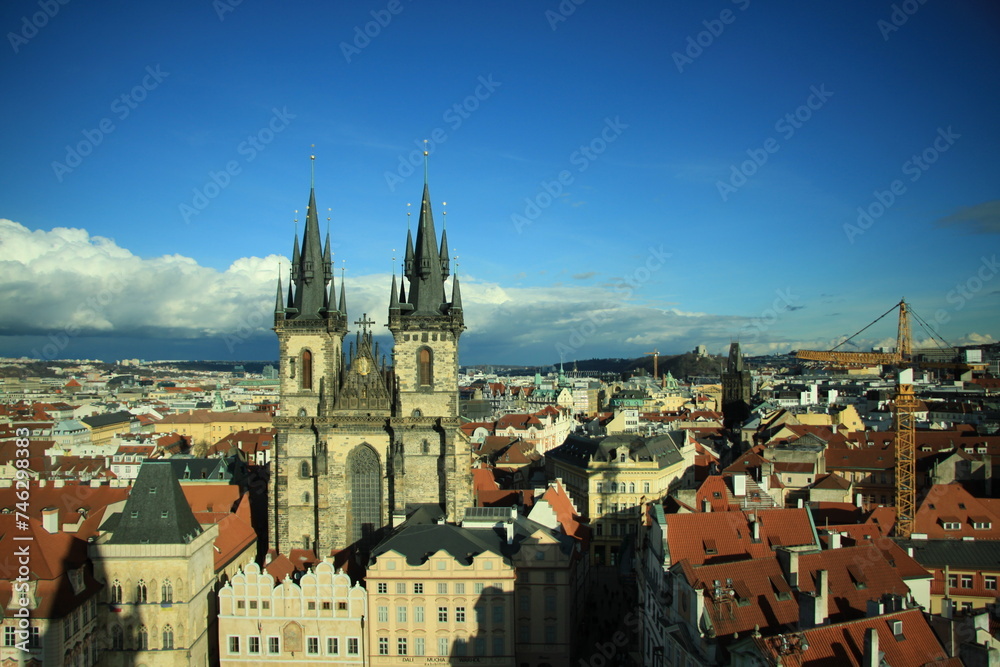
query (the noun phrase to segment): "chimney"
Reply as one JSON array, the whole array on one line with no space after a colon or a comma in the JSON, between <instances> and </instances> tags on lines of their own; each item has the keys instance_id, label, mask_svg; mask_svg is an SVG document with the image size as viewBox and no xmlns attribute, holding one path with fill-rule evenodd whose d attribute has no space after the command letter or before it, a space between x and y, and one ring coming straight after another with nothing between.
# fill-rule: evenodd
<instances>
[{"instance_id":1,"label":"chimney","mask_svg":"<svg viewBox=\"0 0 1000 667\"><path fill-rule=\"evenodd\" d=\"M797 506L799 510L804 508L804 499L800 497L797 502Z\"/></svg>"},{"instance_id":2,"label":"chimney","mask_svg":"<svg viewBox=\"0 0 1000 667\"><path fill-rule=\"evenodd\" d=\"M737 497L744 497L746 494L746 477L744 473L738 473L733 476L733 483L734 495Z\"/></svg>"},{"instance_id":3,"label":"chimney","mask_svg":"<svg viewBox=\"0 0 1000 667\"><path fill-rule=\"evenodd\" d=\"M883 602L880 598L875 599L869 599L866 603L866 618L873 618L881 616L886 612L885 606Z\"/></svg>"},{"instance_id":4,"label":"chimney","mask_svg":"<svg viewBox=\"0 0 1000 667\"><path fill-rule=\"evenodd\" d=\"M46 507L41 510L43 530L51 534L59 533L59 520L58 509L54 507Z\"/></svg>"},{"instance_id":5,"label":"chimney","mask_svg":"<svg viewBox=\"0 0 1000 667\"><path fill-rule=\"evenodd\" d=\"M760 541L760 523L755 518L750 522L752 535L752 539L755 543Z\"/></svg>"},{"instance_id":6,"label":"chimney","mask_svg":"<svg viewBox=\"0 0 1000 667\"><path fill-rule=\"evenodd\" d=\"M783 547L777 551L778 559L790 587L798 590L799 568L799 552Z\"/></svg>"},{"instance_id":7,"label":"chimney","mask_svg":"<svg viewBox=\"0 0 1000 667\"><path fill-rule=\"evenodd\" d=\"M861 665L863 667L879 667L880 661L879 643L877 631L873 628L868 628L865 632L864 655Z\"/></svg>"},{"instance_id":8,"label":"chimney","mask_svg":"<svg viewBox=\"0 0 1000 667\"><path fill-rule=\"evenodd\" d=\"M859 508L859 509L863 509L863 495L860 493L856 493L855 496L855 506Z\"/></svg>"},{"instance_id":9,"label":"chimney","mask_svg":"<svg viewBox=\"0 0 1000 667\"><path fill-rule=\"evenodd\" d=\"M841 548L841 540L842 536L840 532L829 533L829 549L837 549Z\"/></svg>"},{"instance_id":10,"label":"chimney","mask_svg":"<svg viewBox=\"0 0 1000 667\"><path fill-rule=\"evenodd\" d=\"M816 590L812 592L804 592L799 595L800 626L804 631L824 624L827 619L828 583L826 570L818 570L816 577Z\"/></svg>"}]
</instances>

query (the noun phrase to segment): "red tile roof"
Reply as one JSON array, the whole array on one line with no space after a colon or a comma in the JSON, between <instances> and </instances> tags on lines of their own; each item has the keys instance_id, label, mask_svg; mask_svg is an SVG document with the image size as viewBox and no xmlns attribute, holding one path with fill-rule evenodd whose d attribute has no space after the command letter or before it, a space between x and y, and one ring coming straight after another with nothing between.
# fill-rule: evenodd
<instances>
[{"instance_id":1,"label":"red tile roof","mask_svg":"<svg viewBox=\"0 0 1000 667\"><path fill-rule=\"evenodd\" d=\"M788 636L754 637L754 643L759 651L773 664L779 660L784 667L837 666L861 666L864 653L866 631L870 628L877 630L878 648L888 665L935 665L939 667L959 667L962 663L958 658L950 660L919 609L914 609L870 618L866 618L844 623L817 627L803 632L808 646L806 650L782 650L783 640ZM902 621L902 635L897 638L893 633L892 622L897 620Z\"/></svg>"},{"instance_id":2,"label":"red tile roof","mask_svg":"<svg viewBox=\"0 0 1000 667\"><path fill-rule=\"evenodd\" d=\"M836 622L862 617L866 614L868 600L880 598L887 593L905 597L909 592L909 588L895 568L888 562L880 549L869 542L858 546L824 550L818 553L804 554L799 557L799 591L804 592L816 591L816 578L819 570L826 570L828 574L829 595L827 607L829 618Z\"/></svg>"},{"instance_id":3,"label":"red tile roof","mask_svg":"<svg viewBox=\"0 0 1000 667\"><path fill-rule=\"evenodd\" d=\"M685 559L696 565L769 557L776 546L817 545L808 509L790 509L771 509L754 512L737 511L666 515L666 538L671 560L675 563ZM752 527L749 519L750 515L755 515L759 524L760 541L752 540ZM704 540L714 540L715 549L708 549Z\"/></svg>"},{"instance_id":4,"label":"red tile roof","mask_svg":"<svg viewBox=\"0 0 1000 667\"><path fill-rule=\"evenodd\" d=\"M929 539L961 539L967 537L978 539L1000 539L1000 508L995 500L975 498L958 483L933 485L917 508L913 532L926 534ZM952 520L960 524L958 530L945 530L944 523ZM990 529L974 529L974 523L982 523L984 519L989 522Z\"/></svg>"}]
</instances>

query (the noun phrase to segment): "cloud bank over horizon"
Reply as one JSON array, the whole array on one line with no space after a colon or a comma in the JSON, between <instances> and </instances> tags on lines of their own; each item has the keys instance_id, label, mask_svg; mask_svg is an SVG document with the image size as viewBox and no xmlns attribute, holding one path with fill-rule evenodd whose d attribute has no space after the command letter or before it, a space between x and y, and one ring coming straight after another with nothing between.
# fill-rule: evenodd
<instances>
[{"instance_id":1,"label":"cloud bank over horizon","mask_svg":"<svg viewBox=\"0 0 1000 667\"><path fill-rule=\"evenodd\" d=\"M0 356L32 356L46 358L273 359L278 349L271 329L277 276L281 273L286 289L289 258L275 254L235 259L224 271L204 266L180 253L144 258L108 238L67 226L33 231L19 223L0 218ZM827 349L838 341L789 333L781 308L754 319L735 315L688 312L635 299L625 280L612 278L599 284L557 283L548 286L506 287L479 279L463 270L461 278L467 328L462 340L462 364L547 364L599 357L636 357L656 349L663 355L685 352L703 343L712 354L725 354L731 341L738 339L747 354L781 353L800 348ZM365 314L376 320L375 335L388 340L385 324L391 273L350 276L349 269L345 281L350 322ZM970 333L963 338L968 343L993 342L988 334ZM873 345L891 344L891 339L868 341Z\"/></svg>"}]
</instances>

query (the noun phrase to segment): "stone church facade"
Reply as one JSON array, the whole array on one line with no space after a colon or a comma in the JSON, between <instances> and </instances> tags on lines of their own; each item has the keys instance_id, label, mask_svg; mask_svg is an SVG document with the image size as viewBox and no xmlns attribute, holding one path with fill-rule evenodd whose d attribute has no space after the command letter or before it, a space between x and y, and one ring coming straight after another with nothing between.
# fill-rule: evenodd
<instances>
[{"instance_id":1,"label":"stone church facade","mask_svg":"<svg viewBox=\"0 0 1000 667\"><path fill-rule=\"evenodd\" d=\"M365 315L353 322L354 332L350 335L345 284L341 281L338 298L332 267L329 235L321 245L314 189L311 193L301 245L296 234L287 294L279 280L273 323L279 341L280 411L274 422L277 431L269 497L269 548L285 553L296 548L313 549L318 557L363 541L417 504L438 504L452 521L472 502L470 445L458 425L458 342L465 327L458 277L451 278L451 298L446 297L446 281L450 274L446 231L437 242L428 187L425 182L415 242L408 230L401 282L394 275L389 295L388 326L394 340L391 368L386 367L372 341L371 321Z\"/></svg>"}]
</instances>

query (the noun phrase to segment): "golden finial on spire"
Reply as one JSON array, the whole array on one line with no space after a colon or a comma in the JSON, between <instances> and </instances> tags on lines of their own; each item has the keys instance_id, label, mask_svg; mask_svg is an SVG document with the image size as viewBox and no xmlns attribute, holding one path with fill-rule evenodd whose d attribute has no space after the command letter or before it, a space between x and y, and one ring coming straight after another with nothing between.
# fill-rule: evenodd
<instances>
[{"instance_id":1,"label":"golden finial on spire","mask_svg":"<svg viewBox=\"0 0 1000 667\"><path fill-rule=\"evenodd\" d=\"M424 144L424 166L425 186L428 182L428 172L429 152L427 149L428 140L423 140Z\"/></svg>"},{"instance_id":2,"label":"golden finial on spire","mask_svg":"<svg viewBox=\"0 0 1000 667\"><path fill-rule=\"evenodd\" d=\"M407 221L408 231L410 231L410 219L411 213L410 206L411 208L411 203L407 203Z\"/></svg>"},{"instance_id":3,"label":"golden finial on spire","mask_svg":"<svg viewBox=\"0 0 1000 667\"><path fill-rule=\"evenodd\" d=\"M447 206L447 202L442 202L442 208L443 222L442 220L443 229L446 229L447 211L445 207Z\"/></svg>"}]
</instances>

